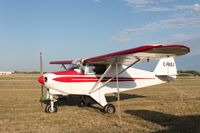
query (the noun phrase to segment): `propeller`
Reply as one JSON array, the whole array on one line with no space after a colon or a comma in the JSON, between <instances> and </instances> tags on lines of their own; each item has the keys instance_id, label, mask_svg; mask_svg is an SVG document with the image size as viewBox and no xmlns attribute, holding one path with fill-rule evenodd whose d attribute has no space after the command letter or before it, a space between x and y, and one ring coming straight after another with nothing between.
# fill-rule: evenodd
<instances>
[{"instance_id":1,"label":"propeller","mask_svg":"<svg viewBox=\"0 0 200 133\"><path fill-rule=\"evenodd\" d=\"M39 77L39 81L44 81L43 72L43 66L42 55L42 51L40 54L40 75L42 76ZM41 82L41 98L40 96L41 107L43 107L43 102L44 88L44 84L43 83L45 82Z\"/></svg>"}]
</instances>

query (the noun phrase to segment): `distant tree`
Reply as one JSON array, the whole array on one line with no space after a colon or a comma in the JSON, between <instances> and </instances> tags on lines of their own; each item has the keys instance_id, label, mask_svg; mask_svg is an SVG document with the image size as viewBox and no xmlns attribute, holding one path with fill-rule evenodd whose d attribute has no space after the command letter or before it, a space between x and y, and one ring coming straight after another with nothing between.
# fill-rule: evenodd
<instances>
[{"instance_id":1,"label":"distant tree","mask_svg":"<svg viewBox=\"0 0 200 133\"><path fill-rule=\"evenodd\" d=\"M39 74L41 72L35 71L29 72L23 71L14 71L15 74Z\"/></svg>"},{"instance_id":2,"label":"distant tree","mask_svg":"<svg viewBox=\"0 0 200 133\"><path fill-rule=\"evenodd\" d=\"M190 76L191 75L196 76L200 76L200 72L192 70L184 70L186 71L181 70L179 71L178 72L179 76Z\"/></svg>"}]
</instances>

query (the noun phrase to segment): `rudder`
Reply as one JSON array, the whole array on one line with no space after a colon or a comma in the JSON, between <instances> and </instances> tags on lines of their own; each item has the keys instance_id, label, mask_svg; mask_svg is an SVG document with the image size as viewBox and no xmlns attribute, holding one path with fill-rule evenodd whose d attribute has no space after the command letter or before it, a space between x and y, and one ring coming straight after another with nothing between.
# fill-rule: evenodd
<instances>
[{"instance_id":1,"label":"rudder","mask_svg":"<svg viewBox=\"0 0 200 133\"><path fill-rule=\"evenodd\" d=\"M172 78L176 78L177 72L176 64L174 59L173 57L170 57L166 58L160 59L154 71L155 75L158 76L168 76Z\"/></svg>"}]
</instances>

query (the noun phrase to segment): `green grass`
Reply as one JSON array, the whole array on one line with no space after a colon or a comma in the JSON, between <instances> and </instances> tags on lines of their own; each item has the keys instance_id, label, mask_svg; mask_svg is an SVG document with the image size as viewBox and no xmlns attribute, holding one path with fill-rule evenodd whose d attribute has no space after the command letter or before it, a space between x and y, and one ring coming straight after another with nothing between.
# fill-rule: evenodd
<instances>
[{"instance_id":1,"label":"green grass","mask_svg":"<svg viewBox=\"0 0 200 133\"><path fill-rule=\"evenodd\" d=\"M182 132L192 132L190 133L200 132L200 78L196 77L188 77L186 78L182 77L171 83L131 91L121 94L121 99L122 124L118 125L118 118L116 114L109 115L103 113L101 108L99 105L95 104L90 107L86 107L82 108L78 106L78 98L74 98L66 100L66 104L64 106L60 106L58 112L53 114L46 114L40 106L39 100L40 94L40 85L36 82L38 75L13 75L5 77L0 77L0 132L40 132L42 133L47 132L82 132L80 133L89 132L95 132L100 133L104 132L108 133L127 132L136 132L140 133L155 132L175 132L173 133ZM114 104L116 104L114 95L109 95L108 100ZM181 90L188 95L186 96L179 93L175 89Z\"/></svg>"}]
</instances>

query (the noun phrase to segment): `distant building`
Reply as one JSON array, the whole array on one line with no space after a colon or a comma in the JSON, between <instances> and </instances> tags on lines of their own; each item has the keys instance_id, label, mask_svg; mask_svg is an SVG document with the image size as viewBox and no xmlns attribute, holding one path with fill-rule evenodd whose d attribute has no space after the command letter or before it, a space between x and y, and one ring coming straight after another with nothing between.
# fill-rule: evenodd
<instances>
[{"instance_id":1,"label":"distant building","mask_svg":"<svg viewBox=\"0 0 200 133\"><path fill-rule=\"evenodd\" d=\"M13 74L15 72L4 71L0 71L0 76L5 76Z\"/></svg>"}]
</instances>

